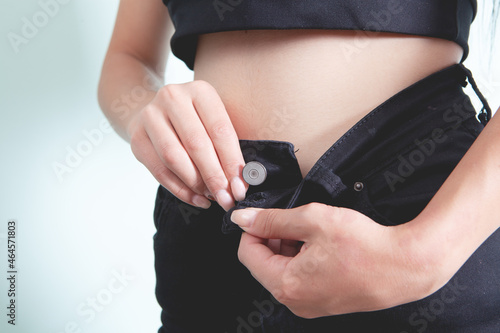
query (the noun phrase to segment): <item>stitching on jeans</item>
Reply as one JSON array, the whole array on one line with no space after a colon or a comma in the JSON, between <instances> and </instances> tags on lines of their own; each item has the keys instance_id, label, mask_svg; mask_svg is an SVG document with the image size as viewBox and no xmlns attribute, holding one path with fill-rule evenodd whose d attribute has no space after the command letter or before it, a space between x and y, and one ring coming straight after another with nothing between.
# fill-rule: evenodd
<instances>
[{"instance_id":1,"label":"stitching on jeans","mask_svg":"<svg viewBox=\"0 0 500 333\"><path fill-rule=\"evenodd\" d=\"M319 164L338 148L338 146L344 142L352 133L360 127L379 112L380 112L384 105L389 103L390 99L379 105L376 109L371 112L362 119L355 125L350 129L332 146L330 150L323 155L318 161L314 169L310 171L310 178L317 173L320 166Z\"/></svg>"},{"instance_id":2,"label":"stitching on jeans","mask_svg":"<svg viewBox=\"0 0 500 333\"><path fill-rule=\"evenodd\" d=\"M384 163L379 165L377 168L373 169L365 175L362 179L367 180L375 174L380 173L380 171L386 168L390 165L394 163L400 155L405 156L414 150L418 146L413 142L404 147L397 152L392 159L387 159ZM466 134L470 134L465 123L475 116L473 114L468 118L463 120L461 124L458 128L454 128L454 125L450 125L446 127L442 128L444 133L442 135L450 133L450 131L458 130L461 128L463 128L461 132ZM431 138L433 129L416 139L427 139L427 140Z\"/></svg>"}]
</instances>

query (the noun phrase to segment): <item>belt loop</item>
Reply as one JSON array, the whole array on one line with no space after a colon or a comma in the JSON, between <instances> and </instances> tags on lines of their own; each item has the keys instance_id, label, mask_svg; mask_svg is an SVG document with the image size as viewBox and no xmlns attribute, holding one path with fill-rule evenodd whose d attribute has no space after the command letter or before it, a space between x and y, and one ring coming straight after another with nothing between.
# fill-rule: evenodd
<instances>
[{"instance_id":1,"label":"belt loop","mask_svg":"<svg viewBox=\"0 0 500 333\"><path fill-rule=\"evenodd\" d=\"M480 100L483 106L481 110L478 115L478 118L483 125L485 126L491 118L492 117L492 113L489 105L487 101L480 91L472 75L472 72L461 63L460 66L465 73L474 91Z\"/></svg>"}]
</instances>

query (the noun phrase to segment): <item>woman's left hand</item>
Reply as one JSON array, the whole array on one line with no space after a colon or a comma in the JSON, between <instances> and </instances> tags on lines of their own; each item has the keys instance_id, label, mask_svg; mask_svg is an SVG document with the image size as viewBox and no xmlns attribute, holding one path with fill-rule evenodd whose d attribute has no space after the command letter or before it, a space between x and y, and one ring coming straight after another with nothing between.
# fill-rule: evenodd
<instances>
[{"instance_id":1,"label":"woman's left hand","mask_svg":"<svg viewBox=\"0 0 500 333\"><path fill-rule=\"evenodd\" d=\"M301 317L309 318L354 312L378 310L417 300L429 295L441 286L435 282L443 280L434 278L438 274L440 255L434 254L425 234L419 234L412 226L412 222L397 226L388 227L380 225L368 217L352 209L329 206L317 203L313 203L291 209L262 209L250 208L233 211L231 219L245 231L242 235L238 253L239 259L259 282L294 313Z\"/></svg>"}]
</instances>

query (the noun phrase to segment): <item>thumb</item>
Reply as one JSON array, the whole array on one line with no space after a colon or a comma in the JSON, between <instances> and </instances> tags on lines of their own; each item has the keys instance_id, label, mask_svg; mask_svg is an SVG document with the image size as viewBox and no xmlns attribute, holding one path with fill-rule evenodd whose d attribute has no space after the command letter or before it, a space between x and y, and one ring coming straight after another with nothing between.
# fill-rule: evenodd
<instances>
[{"instance_id":1,"label":"thumb","mask_svg":"<svg viewBox=\"0 0 500 333\"><path fill-rule=\"evenodd\" d=\"M231 220L242 228L245 232L261 238L270 239L283 239L305 241L310 240L316 233L320 231L322 221L324 221L325 210L328 206L317 203L313 203L291 209L270 209L250 208L235 210L231 216Z\"/></svg>"}]
</instances>

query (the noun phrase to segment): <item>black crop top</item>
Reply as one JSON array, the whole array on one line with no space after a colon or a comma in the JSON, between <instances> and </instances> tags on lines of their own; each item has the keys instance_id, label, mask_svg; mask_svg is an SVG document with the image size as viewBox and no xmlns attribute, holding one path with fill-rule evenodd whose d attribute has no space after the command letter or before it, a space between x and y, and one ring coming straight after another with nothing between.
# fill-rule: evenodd
<instances>
[{"instance_id":1,"label":"black crop top","mask_svg":"<svg viewBox=\"0 0 500 333\"><path fill-rule=\"evenodd\" d=\"M378 31L399 33L440 38L457 42L464 50L462 61L468 56L468 39L470 26L476 14L477 8L477 0L313 0L309 1L301 0L161 0L166 4L175 27L175 32L171 40L171 48L175 56L184 61L189 68L193 70L198 35L206 33L239 30L274 29L321 29Z\"/></svg>"}]
</instances>

